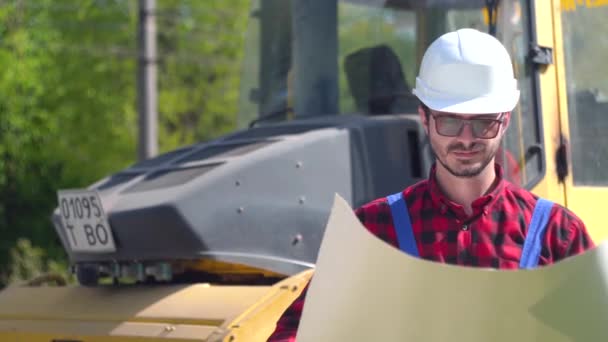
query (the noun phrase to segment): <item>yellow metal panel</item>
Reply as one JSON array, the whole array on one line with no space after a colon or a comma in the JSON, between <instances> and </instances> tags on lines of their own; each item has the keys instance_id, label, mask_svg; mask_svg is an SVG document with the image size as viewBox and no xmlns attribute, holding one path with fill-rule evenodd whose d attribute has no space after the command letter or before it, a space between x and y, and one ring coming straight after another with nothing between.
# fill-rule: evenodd
<instances>
[{"instance_id":1,"label":"yellow metal panel","mask_svg":"<svg viewBox=\"0 0 608 342\"><path fill-rule=\"evenodd\" d=\"M536 11L536 32L539 45L553 48L554 64L541 72L540 79L541 101L543 112L543 133L545 148L546 174L544 178L532 191L537 194L557 202L567 207L584 221L594 241L598 244L608 237L608 230L604 228L603 221L600 214L603 210L603 199L608 198L608 188L602 187L592 187L574 186L572 178L572 165L569 161L569 175L562 184L558 180L556 170L555 156L562 136L570 142L565 65L564 59L561 15L562 5L560 0L540 0L534 2Z\"/></svg>"},{"instance_id":2,"label":"yellow metal panel","mask_svg":"<svg viewBox=\"0 0 608 342\"><path fill-rule=\"evenodd\" d=\"M61 337L53 336L46 334L27 333L25 334L10 333L0 335L1 339L0 341L17 342L206 342L203 340L178 340L158 338L126 337L89 336L79 336Z\"/></svg>"},{"instance_id":3,"label":"yellow metal panel","mask_svg":"<svg viewBox=\"0 0 608 342\"><path fill-rule=\"evenodd\" d=\"M302 291L312 275L311 269L286 279L272 286L213 286L202 284L183 286L154 286L106 287L88 288L76 286L66 287L11 287L0 292L0 342L9 341L48 342L54 339L63 339L87 342L132 341L203 341L207 342L230 341L265 341L274 329L277 319Z\"/></svg>"},{"instance_id":4,"label":"yellow metal panel","mask_svg":"<svg viewBox=\"0 0 608 342\"><path fill-rule=\"evenodd\" d=\"M36 288L19 287L9 288L0 293L0 319L35 317L42 319L68 319L96 321L104 321L169 322L218 326L235 317L252 305L269 291L270 287L264 286L211 286L199 284L187 286L154 286L104 287L88 288L79 286ZM33 305L23 305L29 302Z\"/></svg>"},{"instance_id":5,"label":"yellow metal panel","mask_svg":"<svg viewBox=\"0 0 608 342\"><path fill-rule=\"evenodd\" d=\"M0 321L2 325L0 329L0 341L3 341L5 332L24 333L43 333L34 331L36 327L45 327L47 333L52 333L54 338L60 337L62 332L71 336L123 336L172 339L181 338L191 338L198 334L197 341L206 341L213 332L217 339L226 334L228 324L267 294L272 288L268 286L211 286L200 284L187 286L144 286L87 288L78 286L38 288L26 287L15 287L6 289L0 292ZM69 327L80 327L87 330L79 332ZM19 322L31 322L27 324L15 324Z\"/></svg>"},{"instance_id":6,"label":"yellow metal panel","mask_svg":"<svg viewBox=\"0 0 608 342\"><path fill-rule=\"evenodd\" d=\"M604 187L593 187L573 186L571 191L568 194L568 198L569 208L578 216L583 220L594 242L598 244L608 238L608 231L606 225L606 217L604 216L606 212L606 200L608 197L608 189Z\"/></svg>"},{"instance_id":7,"label":"yellow metal panel","mask_svg":"<svg viewBox=\"0 0 608 342\"><path fill-rule=\"evenodd\" d=\"M177 341L181 342L198 341L208 341L210 336L215 332L216 328L212 327L147 323L118 323L78 321L46 321L21 320L17 321L0 321L0 331L11 331L22 341L31 341L24 336L37 336L46 342L56 339L89 341L92 337L97 339L104 337L103 341L159 341L168 342ZM6 336L2 335L3 342Z\"/></svg>"},{"instance_id":8,"label":"yellow metal panel","mask_svg":"<svg viewBox=\"0 0 608 342\"><path fill-rule=\"evenodd\" d=\"M269 293L254 306L230 324L231 334L225 337L224 342L236 342L240 341L255 342L265 342L275 329L277 320L287 308L300 294L312 276L314 270L308 270L285 280L275 285L275 291Z\"/></svg>"},{"instance_id":9,"label":"yellow metal panel","mask_svg":"<svg viewBox=\"0 0 608 342\"><path fill-rule=\"evenodd\" d=\"M591 8L595 7L608 6L608 0L561 0L560 2L563 11L575 11L578 7L582 7L582 6L586 7Z\"/></svg>"},{"instance_id":10,"label":"yellow metal panel","mask_svg":"<svg viewBox=\"0 0 608 342\"><path fill-rule=\"evenodd\" d=\"M561 133L564 138L569 142L568 115L567 94L565 78L565 71L562 28L561 15L562 8L561 5L561 0L556 1L554 0L552 4L551 14L552 14L554 25L555 42L554 53L554 64L556 65L557 73L556 78L558 93L556 97L556 102L559 108ZM571 174L572 175L571 163L569 161L569 175L565 180L566 206L569 205L568 187L572 182Z\"/></svg>"},{"instance_id":11,"label":"yellow metal panel","mask_svg":"<svg viewBox=\"0 0 608 342\"><path fill-rule=\"evenodd\" d=\"M576 215L582 219L595 243L598 244L608 238L608 228L605 227L605 219L602 215L605 210L605 199L608 198L608 187L600 187L574 186L572 175L573 173L571 160L569 160L569 175L565 181L566 205ZM566 75L561 12L569 8L562 8L563 3L559 0L553 0L553 8L552 12L554 19L555 42L554 57L555 63L557 70L557 81L559 93L558 102L560 114L560 122L562 133L570 142ZM607 77L605 74L598 77ZM573 151L569 150L569 154Z\"/></svg>"},{"instance_id":12,"label":"yellow metal panel","mask_svg":"<svg viewBox=\"0 0 608 342\"><path fill-rule=\"evenodd\" d=\"M565 190L562 184L558 182L556 170L555 154L558 148L560 141L560 108L558 104L557 73L557 69L554 65L550 65L541 71L539 78L540 94L540 101L542 110L543 132L546 171L543 179L532 191L538 195L552 200L565 206ZM552 8L551 0L539 0L534 2L536 17L535 16L537 43L542 46L555 48Z\"/></svg>"}]
</instances>

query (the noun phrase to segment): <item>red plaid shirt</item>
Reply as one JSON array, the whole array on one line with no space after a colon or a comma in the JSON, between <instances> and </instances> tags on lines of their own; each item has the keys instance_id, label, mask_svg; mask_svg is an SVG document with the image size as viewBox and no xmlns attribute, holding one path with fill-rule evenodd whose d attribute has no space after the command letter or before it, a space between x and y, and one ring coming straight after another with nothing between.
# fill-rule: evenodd
<instances>
[{"instance_id":1,"label":"red plaid shirt","mask_svg":"<svg viewBox=\"0 0 608 342\"><path fill-rule=\"evenodd\" d=\"M467 215L462 206L447 199L440 190L434 176L435 169L431 169L431 177L404 190L403 194L407 204L420 257L428 260L465 266L510 269L518 268L523 245L528 227L537 198L535 195L502 179L502 169L497 165L497 179L492 190L472 203L473 215ZM543 247L539 261L540 265L546 265L582 252L594 246L582 221L571 212L560 205L553 205L550 217L545 233ZM396 232L393 225L391 212L386 198L380 198L359 208L355 212L359 219L368 230L389 244L398 248ZM277 323L276 329L268 341L277 342L294 342L305 299L307 287L302 293L284 313Z\"/></svg>"}]
</instances>

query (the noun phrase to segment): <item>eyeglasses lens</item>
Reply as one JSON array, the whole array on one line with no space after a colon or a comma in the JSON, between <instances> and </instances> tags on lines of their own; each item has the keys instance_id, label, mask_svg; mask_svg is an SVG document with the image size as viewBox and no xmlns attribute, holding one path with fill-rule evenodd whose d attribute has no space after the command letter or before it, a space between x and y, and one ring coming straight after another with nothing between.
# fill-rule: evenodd
<instances>
[{"instance_id":1,"label":"eyeglasses lens","mask_svg":"<svg viewBox=\"0 0 608 342\"><path fill-rule=\"evenodd\" d=\"M435 116L436 128L438 133L444 136L452 137L459 136L462 132L465 123L469 123L471 126L473 134L476 138L489 139L496 137L498 133L501 122L500 120L492 119L464 119L448 116Z\"/></svg>"}]
</instances>

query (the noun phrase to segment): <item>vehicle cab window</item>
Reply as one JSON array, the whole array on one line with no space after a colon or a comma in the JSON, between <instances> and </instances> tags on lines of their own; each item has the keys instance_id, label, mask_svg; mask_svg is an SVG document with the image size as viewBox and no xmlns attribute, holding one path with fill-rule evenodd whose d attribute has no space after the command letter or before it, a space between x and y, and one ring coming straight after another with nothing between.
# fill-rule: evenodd
<instances>
[{"instance_id":1,"label":"vehicle cab window","mask_svg":"<svg viewBox=\"0 0 608 342\"><path fill-rule=\"evenodd\" d=\"M411 94L423 52L434 39L446 32L466 27L492 33L504 44L512 56L515 74L521 94L520 102L513 112L509 130L497 159L504 167L506 178L524 187L531 188L542 178L544 170L540 124L540 108L537 104L536 75L527 58L531 41L530 8L527 1L511 0L488 2L453 1L367 0L261 0L255 3L247 41L249 54L245 61L241 100L241 117L252 118L257 103L257 115L272 121L290 120L308 115L314 110L342 114L381 115L417 113L417 99ZM485 3L496 3L499 7L486 7Z\"/></svg>"},{"instance_id":2,"label":"vehicle cab window","mask_svg":"<svg viewBox=\"0 0 608 342\"><path fill-rule=\"evenodd\" d=\"M606 63L608 52L608 40L603 32L608 31L608 5L598 1L596 6L591 2L583 3L579 1L563 1L562 17L564 52L568 106L572 171L574 185L588 186L608 186L608 136L606 132L608 128L608 81Z\"/></svg>"}]
</instances>

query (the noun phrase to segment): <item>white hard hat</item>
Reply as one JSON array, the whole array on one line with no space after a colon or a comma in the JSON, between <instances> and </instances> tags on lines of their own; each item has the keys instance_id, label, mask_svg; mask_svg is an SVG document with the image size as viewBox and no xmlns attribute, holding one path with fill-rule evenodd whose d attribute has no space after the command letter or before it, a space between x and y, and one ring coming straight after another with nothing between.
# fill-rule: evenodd
<instances>
[{"instance_id":1,"label":"white hard hat","mask_svg":"<svg viewBox=\"0 0 608 342\"><path fill-rule=\"evenodd\" d=\"M416 79L416 85L412 92L428 107L437 111L465 114L486 114L512 111L518 103L520 93L517 87L517 81L514 77L513 68L509 54L503 45L497 39L490 35L473 29L461 29L454 32L447 33L441 36L430 45L423 57L419 75Z\"/></svg>"}]
</instances>

